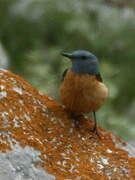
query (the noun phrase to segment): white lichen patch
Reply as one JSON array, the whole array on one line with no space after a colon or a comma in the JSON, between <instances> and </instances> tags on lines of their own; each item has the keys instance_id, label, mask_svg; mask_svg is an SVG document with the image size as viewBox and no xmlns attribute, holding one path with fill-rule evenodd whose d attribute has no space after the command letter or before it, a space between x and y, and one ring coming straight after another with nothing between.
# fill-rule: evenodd
<instances>
[{"instance_id":1,"label":"white lichen patch","mask_svg":"<svg viewBox=\"0 0 135 180\"><path fill-rule=\"evenodd\" d=\"M61 161L57 161L57 165L61 165Z\"/></svg>"},{"instance_id":2,"label":"white lichen patch","mask_svg":"<svg viewBox=\"0 0 135 180\"><path fill-rule=\"evenodd\" d=\"M31 97L32 97L32 93L31 92L27 92L26 90L25 94Z\"/></svg>"},{"instance_id":3,"label":"white lichen patch","mask_svg":"<svg viewBox=\"0 0 135 180\"><path fill-rule=\"evenodd\" d=\"M108 149L105 151L108 153L112 153L112 150Z\"/></svg>"},{"instance_id":4,"label":"white lichen patch","mask_svg":"<svg viewBox=\"0 0 135 180\"><path fill-rule=\"evenodd\" d=\"M61 156L65 157L66 155L67 154L63 152L59 154L61 154Z\"/></svg>"},{"instance_id":5,"label":"white lichen patch","mask_svg":"<svg viewBox=\"0 0 135 180\"><path fill-rule=\"evenodd\" d=\"M3 144L7 145L7 140L0 139L0 144Z\"/></svg>"},{"instance_id":6,"label":"white lichen patch","mask_svg":"<svg viewBox=\"0 0 135 180\"><path fill-rule=\"evenodd\" d=\"M8 114L10 113L6 112L2 112L1 114L0 112L0 116L3 120L2 128L3 127L8 127L9 123L8 125L9 120L8 119Z\"/></svg>"},{"instance_id":7,"label":"white lichen patch","mask_svg":"<svg viewBox=\"0 0 135 180\"><path fill-rule=\"evenodd\" d=\"M42 111L47 113L48 111L46 106L42 106Z\"/></svg>"},{"instance_id":8,"label":"white lichen patch","mask_svg":"<svg viewBox=\"0 0 135 180\"><path fill-rule=\"evenodd\" d=\"M6 91L2 91L1 93L0 91L0 99L7 97L7 92Z\"/></svg>"},{"instance_id":9,"label":"white lichen patch","mask_svg":"<svg viewBox=\"0 0 135 180\"><path fill-rule=\"evenodd\" d=\"M13 139L10 132L1 131L3 132L0 132L0 140L2 144L9 145L11 146L14 142L15 145L16 142L14 138ZM3 140L4 139L6 140Z\"/></svg>"},{"instance_id":10,"label":"white lichen patch","mask_svg":"<svg viewBox=\"0 0 135 180\"><path fill-rule=\"evenodd\" d=\"M4 120L6 118L9 113L7 112L3 112L1 113L0 114L0 118L1 116Z\"/></svg>"},{"instance_id":11,"label":"white lichen patch","mask_svg":"<svg viewBox=\"0 0 135 180\"><path fill-rule=\"evenodd\" d=\"M108 158L109 157L105 157L103 156L102 155L101 160L104 165L109 165Z\"/></svg>"},{"instance_id":12,"label":"white lichen patch","mask_svg":"<svg viewBox=\"0 0 135 180\"><path fill-rule=\"evenodd\" d=\"M41 96L45 94L44 93L40 91L37 92L39 92L39 96L40 94Z\"/></svg>"},{"instance_id":13,"label":"white lichen patch","mask_svg":"<svg viewBox=\"0 0 135 180\"><path fill-rule=\"evenodd\" d=\"M53 98L49 97L48 96L48 100L53 100Z\"/></svg>"},{"instance_id":14,"label":"white lichen patch","mask_svg":"<svg viewBox=\"0 0 135 180\"><path fill-rule=\"evenodd\" d=\"M73 128L69 128L69 132L70 134L73 133Z\"/></svg>"},{"instance_id":15,"label":"white lichen patch","mask_svg":"<svg viewBox=\"0 0 135 180\"><path fill-rule=\"evenodd\" d=\"M0 86L0 90L6 89L5 88L5 86L1 85Z\"/></svg>"},{"instance_id":16,"label":"white lichen patch","mask_svg":"<svg viewBox=\"0 0 135 180\"><path fill-rule=\"evenodd\" d=\"M128 176L130 172L129 168L128 167L120 166L120 167L122 171L125 175L126 176Z\"/></svg>"},{"instance_id":17,"label":"white lichen patch","mask_svg":"<svg viewBox=\"0 0 135 180\"><path fill-rule=\"evenodd\" d=\"M15 128L20 127L20 122L18 121L19 119L16 115L13 120L14 124L14 127L17 127Z\"/></svg>"},{"instance_id":18,"label":"white lichen patch","mask_svg":"<svg viewBox=\"0 0 135 180\"><path fill-rule=\"evenodd\" d=\"M105 167L101 164L97 164L97 166L99 169L103 169Z\"/></svg>"},{"instance_id":19,"label":"white lichen patch","mask_svg":"<svg viewBox=\"0 0 135 180\"><path fill-rule=\"evenodd\" d=\"M80 162L80 158L77 156L75 156L75 160L78 162Z\"/></svg>"},{"instance_id":20,"label":"white lichen patch","mask_svg":"<svg viewBox=\"0 0 135 180\"><path fill-rule=\"evenodd\" d=\"M12 77L9 78L9 79L12 83L12 84L16 85L17 83L16 79Z\"/></svg>"},{"instance_id":21,"label":"white lichen patch","mask_svg":"<svg viewBox=\"0 0 135 180\"><path fill-rule=\"evenodd\" d=\"M28 139L34 140L34 136L29 136Z\"/></svg>"},{"instance_id":22,"label":"white lichen patch","mask_svg":"<svg viewBox=\"0 0 135 180\"><path fill-rule=\"evenodd\" d=\"M93 158L91 158L88 160L92 163L94 163L95 162Z\"/></svg>"},{"instance_id":23,"label":"white lichen patch","mask_svg":"<svg viewBox=\"0 0 135 180\"><path fill-rule=\"evenodd\" d=\"M29 121L32 119L26 114L21 115L24 116L22 117Z\"/></svg>"},{"instance_id":24,"label":"white lichen patch","mask_svg":"<svg viewBox=\"0 0 135 180\"><path fill-rule=\"evenodd\" d=\"M5 128L9 126L9 120L5 118L4 118L2 126L3 127Z\"/></svg>"},{"instance_id":25,"label":"white lichen patch","mask_svg":"<svg viewBox=\"0 0 135 180\"><path fill-rule=\"evenodd\" d=\"M64 125L63 120L59 119L58 120L58 121L62 127L65 127L65 123Z\"/></svg>"},{"instance_id":26,"label":"white lichen patch","mask_svg":"<svg viewBox=\"0 0 135 180\"><path fill-rule=\"evenodd\" d=\"M56 121L56 118L55 117L51 117L50 121L53 121L51 122Z\"/></svg>"},{"instance_id":27,"label":"white lichen patch","mask_svg":"<svg viewBox=\"0 0 135 180\"><path fill-rule=\"evenodd\" d=\"M43 143L37 138L35 138L35 139L38 143L42 145Z\"/></svg>"},{"instance_id":28,"label":"white lichen patch","mask_svg":"<svg viewBox=\"0 0 135 180\"><path fill-rule=\"evenodd\" d=\"M76 165L75 164L71 164L69 171L70 173L74 173L73 172L76 167Z\"/></svg>"},{"instance_id":29,"label":"white lichen patch","mask_svg":"<svg viewBox=\"0 0 135 180\"><path fill-rule=\"evenodd\" d=\"M50 142L55 144L57 142L57 138L55 136Z\"/></svg>"},{"instance_id":30,"label":"white lichen patch","mask_svg":"<svg viewBox=\"0 0 135 180\"><path fill-rule=\"evenodd\" d=\"M12 113L13 111L13 109L9 109L9 113Z\"/></svg>"},{"instance_id":31,"label":"white lichen patch","mask_svg":"<svg viewBox=\"0 0 135 180\"><path fill-rule=\"evenodd\" d=\"M81 180L83 178L80 176L78 176L74 179L77 180Z\"/></svg>"},{"instance_id":32,"label":"white lichen patch","mask_svg":"<svg viewBox=\"0 0 135 180\"><path fill-rule=\"evenodd\" d=\"M19 94L22 95L23 93L23 89L22 88L14 87L13 90Z\"/></svg>"},{"instance_id":33,"label":"white lichen patch","mask_svg":"<svg viewBox=\"0 0 135 180\"><path fill-rule=\"evenodd\" d=\"M24 105L24 101L20 99L18 101L19 103Z\"/></svg>"}]
</instances>

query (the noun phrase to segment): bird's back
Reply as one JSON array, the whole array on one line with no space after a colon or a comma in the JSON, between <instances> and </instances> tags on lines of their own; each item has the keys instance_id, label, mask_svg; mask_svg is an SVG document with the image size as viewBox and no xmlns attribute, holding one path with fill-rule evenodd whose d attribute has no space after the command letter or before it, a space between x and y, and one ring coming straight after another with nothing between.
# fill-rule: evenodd
<instances>
[{"instance_id":1,"label":"bird's back","mask_svg":"<svg viewBox=\"0 0 135 180\"><path fill-rule=\"evenodd\" d=\"M60 88L60 95L63 103L66 107L69 110L73 113L76 114L87 113L95 111L101 107L99 106L101 106L108 95L108 90L107 88L102 82L98 81L95 75L85 74L77 74L73 72L70 70L69 69L66 75Z\"/></svg>"}]
</instances>

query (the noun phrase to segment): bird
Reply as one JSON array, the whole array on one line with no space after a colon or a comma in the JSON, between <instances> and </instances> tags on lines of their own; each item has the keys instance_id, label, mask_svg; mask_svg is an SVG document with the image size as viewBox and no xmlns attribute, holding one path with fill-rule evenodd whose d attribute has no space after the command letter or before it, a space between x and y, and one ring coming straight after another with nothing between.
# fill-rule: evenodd
<instances>
[{"instance_id":1,"label":"bird","mask_svg":"<svg viewBox=\"0 0 135 180\"><path fill-rule=\"evenodd\" d=\"M108 89L104 83L102 77L100 73L99 62L98 58L92 53L88 51L84 50L77 50L71 53L61 53L61 55L71 60L72 63L71 68L67 68L63 73L62 78L62 82L60 86L59 93L60 91L60 97L63 104L70 113L77 123L77 119L84 115L84 114L93 113L94 117L94 122L95 120L94 127L90 130L92 131L98 135L99 135L97 126L96 113L97 110L100 109L108 95Z\"/></svg>"}]
</instances>

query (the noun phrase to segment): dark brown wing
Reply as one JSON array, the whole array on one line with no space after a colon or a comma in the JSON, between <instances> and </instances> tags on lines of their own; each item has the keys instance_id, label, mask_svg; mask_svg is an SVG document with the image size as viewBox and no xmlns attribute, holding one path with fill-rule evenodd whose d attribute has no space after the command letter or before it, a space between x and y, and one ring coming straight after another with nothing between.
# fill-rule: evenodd
<instances>
[{"instance_id":1,"label":"dark brown wing","mask_svg":"<svg viewBox=\"0 0 135 180\"><path fill-rule=\"evenodd\" d=\"M67 73L68 69L64 69L66 70L63 72L61 81L63 81Z\"/></svg>"},{"instance_id":2,"label":"dark brown wing","mask_svg":"<svg viewBox=\"0 0 135 180\"><path fill-rule=\"evenodd\" d=\"M96 75L96 79L101 82L103 82L103 80L100 73Z\"/></svg>"}]
</instances>

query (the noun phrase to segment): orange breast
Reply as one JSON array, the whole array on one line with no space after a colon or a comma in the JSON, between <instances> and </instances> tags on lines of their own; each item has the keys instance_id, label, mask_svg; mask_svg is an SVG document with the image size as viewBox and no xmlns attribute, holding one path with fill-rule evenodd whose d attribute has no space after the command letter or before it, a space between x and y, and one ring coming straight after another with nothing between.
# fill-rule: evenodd
<instances>
[{"instance_id":1,"label":"orange breast","mask_svg":"<svg viewBox=\"0 0 135 180\"><path fill-rule=\"evenodd\" d=\"M69 110L74 114L87 113L94 111L95 111L101 107L104 101L108 95L108 90L106 86L101 82L98 81L94 75L84 74L76 74L69 70L66 75L62 84L60 88L60 96L63 103L67 108Z\"/></svg>"}]
</instances>

